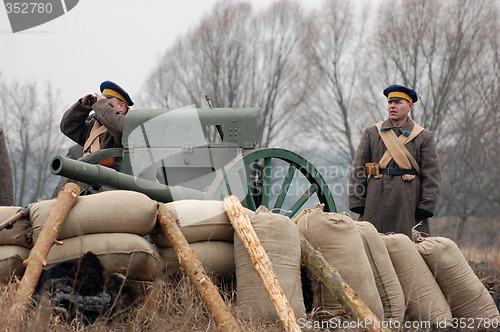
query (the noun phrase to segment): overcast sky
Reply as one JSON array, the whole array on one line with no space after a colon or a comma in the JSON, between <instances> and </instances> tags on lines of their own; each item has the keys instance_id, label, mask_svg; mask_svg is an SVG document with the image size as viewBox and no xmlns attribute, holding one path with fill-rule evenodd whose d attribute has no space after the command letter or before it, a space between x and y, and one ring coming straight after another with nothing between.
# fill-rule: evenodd
<instances>
[{"instance_id":1,"label":"overcast sky","mask_svg":"<svg viewBox=\"0 0 500 332\"><path fill-rule=\"evenodd\" d=\"M45 24L20 32L12 33L5 6L0 9L0 71L7 82L17 82L35 81L41 86L46 82L50 82L55 90L60 90L61 113L76 100L86 94L98 92L100 83L105 80L113 80L127 90L132 97L138 94L146 79L165 50L197 24L204 15L209 15L217 0L80 0L76 6L65 14ZM266 7L273 1L265 0L251 0L256 9ZM306 6L314 6L324 2L321 0L302 0Z\"/></svg>"}]
</instances>

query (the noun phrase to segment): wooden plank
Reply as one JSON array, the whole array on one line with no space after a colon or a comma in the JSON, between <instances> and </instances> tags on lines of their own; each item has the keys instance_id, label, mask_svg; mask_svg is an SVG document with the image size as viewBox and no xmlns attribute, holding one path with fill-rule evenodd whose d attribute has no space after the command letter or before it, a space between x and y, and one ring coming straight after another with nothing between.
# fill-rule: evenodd
<instances>
[{"instance_id":1,"label":"wooden plank","mask_svg":"<svg viewBox=\"0 0 500 332\"><path fill-rule=\"evenodd\" d=\"M24 262L26 269L20 284L17 290L11 309L11 314L19 316L19 319L22 319L37 285L42 272L46 265L46 261L50 250L54 244L61 244L57 239L58 233L71 209L77 201L80 191L79 185L72 183L67 183L58 194L57 200L46 221L34 246L31 250L28 259Z\"/></svg>"}]
</instances>

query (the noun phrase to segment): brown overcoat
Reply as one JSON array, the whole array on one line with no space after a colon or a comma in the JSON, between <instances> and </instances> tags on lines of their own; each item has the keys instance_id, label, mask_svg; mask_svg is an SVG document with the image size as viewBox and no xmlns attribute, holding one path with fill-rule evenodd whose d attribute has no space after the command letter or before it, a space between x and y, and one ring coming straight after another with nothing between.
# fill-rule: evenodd
<instances>
[{"instance_id":1,"label":"brown overcoat","mask_svg":"<svg viewBox=\"0 0 500 332\"><path fill-rule=\"evenodd\" d=\"M97 120L108 129L108 130L99 136L99 141L101 149L114 148L119 148L123 147L121 142L125 119L125 115L120 113L115 109L104 99L95 102L91 107L95 112L95 116L89 117L91 109L81 106L81 98L67 110L64 114L60 124L60 130L68 137L78 144L81 148L74 146L69 149L66 156L73 159L77 159L83 155L83 147L91 131L94 124ZM55 198L64 185L70 180L62 176L51 197ZM120 170L120 165L118 161L114 166L115 170ZM86 184L77 183L84 189Z\"/></svg>"},{"instance_id":2,"label":"brown overcoat","mask_svg":"<svg viewBox=\"0 0 500 332\"><path fill-rule=\"evenodd\" d=\"M420 167L421 173L411 181L404 181L401 176L384 175L378 179L371 176L367 176L364 165L369 162L379 162L386 150L385 146L376 127L373 126L365 129L354 159L350 175L349 190L349 209L360 214L360 220L371 221L380 233L392 232L405 234L411 237L411 229L418 221L426 219L434 214L440 189L441 175L439 161L436 151L432 132L425 129L411 141L405 145ZM393 128L397 136L407 131L411 133L415 123L409 119L401 128L394 128L388 118L383 124L381 128ZM387 166L393 168L399 167L392 159Z\"/></svg>"},{"instance_id":3,"label":"brown overcoat","mask_svg":"<svg viewBox=\"0 0 500 332\"><path fill-rule=\"evenodd\" d=\"M95 116L88 119L91 110L82 106L79 100L68 109L64 114L60 124L61 131L68 137L78 144L82 146L84 145L88 137L96 119L107 128L107 131L99 137L101 149L112 148L122 148L121 142L125 118L125 115L120 113L109 104L107 100L103 99L93 104L92 108L95 112Z\"/></svg>"}]
</instances>

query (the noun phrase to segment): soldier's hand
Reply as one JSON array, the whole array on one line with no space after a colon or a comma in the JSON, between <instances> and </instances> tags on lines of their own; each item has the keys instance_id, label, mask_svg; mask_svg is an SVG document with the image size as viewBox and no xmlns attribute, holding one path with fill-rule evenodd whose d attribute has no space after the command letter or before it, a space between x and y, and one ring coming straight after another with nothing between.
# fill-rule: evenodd
<instances>
[{"instance_id":1,"label":"soldier's hand","mask_svg":"<svg viewBox=\"0 0 500 332\"><path fill-rule=\"evenodd\" d=\"M95 97L97 100L98 101L103 99L107 99L106 97L101 94L97 93L96 92Z\"/></svg>"},{"instance_id":2,"label":"soldier's hand","mask_svg":"<svg viewBox=\"0 0 500 332\"><path fill-rule=\"evenodd\" d=\"M432 213L422 209L417 208L416 211L415 215L416 219L417 220L419 221L427 219L433 216L433 214Z\"/></svg>"},{"instance_id":3,"label":"soldier's hand","mask_svg":"<svg viewBox=\"0 0 500 332\"><path fill-rule=\"evenodd\" d=\"M95 96L91 94L86 94L81 100L81 105L86 108L91 109L92 109L92 103L90 102L96 98Z\"/></svg>"}]
</instances>

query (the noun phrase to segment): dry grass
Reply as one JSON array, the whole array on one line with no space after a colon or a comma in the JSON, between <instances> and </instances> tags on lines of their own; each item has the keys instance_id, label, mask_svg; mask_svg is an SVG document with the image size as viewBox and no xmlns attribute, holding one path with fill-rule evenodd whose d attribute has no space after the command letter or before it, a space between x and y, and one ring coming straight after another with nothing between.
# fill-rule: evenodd
<instances>
[{"instance_id":1,"label":"dry grass","mask_svg":"<svg viewBox=\"0 0 500 332\"><path fill-rule=\"evenodd\" d=\"M0 284L0 318L0 331L18 332L30 330L58 332L75 331L125 331L129 332L150 331L218 331L215 322L206 309L198 293L190 283L189 279L185 276L178 279L161 279L147 285L147 294L145 302L137 306L133 309L116 317L110 322L98 321L90 326L86 326L78 319L67 322L60 316L53 314L47 303L31 309L25 317L20 318L11 316L9 312L17 286L15 283L5 284ZM227 306L236 318L242 331L281 331L278 324L253 323L238 318L239 314L236 309L232 283L218 284Z\"/></svg>"},{"instance_id":2,"label":"dry grass","mask_svg":"<svg viewBox=\"0 0 500 332\"><path fill-rule=\"evenodd\" d=\"M462 236L459 240L457 237L457 228L459 223L456 218L443 217L439 218L433 218L430 222L432 236L441 236L446 237L456 242L460 248L466 248L487 249L500 248L500 219L472 218L465 223Z\"/></svg>"}]
</instances>

